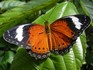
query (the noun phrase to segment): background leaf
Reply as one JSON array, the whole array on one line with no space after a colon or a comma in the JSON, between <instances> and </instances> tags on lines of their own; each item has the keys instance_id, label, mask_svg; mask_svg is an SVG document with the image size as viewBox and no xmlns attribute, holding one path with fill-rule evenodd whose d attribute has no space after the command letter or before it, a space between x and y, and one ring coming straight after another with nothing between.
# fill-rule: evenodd
<instances>
[{"instance_id":1,"label":"background leaf","mask_svg":"<svg viewBox=\"0 0 93 70\"><path fill-rule=\"evenodd\" d=\"M10 9L15 7L18 6L25 4L25 2L17 1L2 1L4 2L0 2L0 6L1 10Z\"/></svg>"},{"instance_id":2,"label":"background leaf","mask_svg":"<svg viewBox=\"0 0 93 70\"><path fill-rule=\"evenodd\" d=\"M81 7L82 7L84 12L92 18L93 21L93 2L92 2L88 0L80 0Z\"/></svg>"},{"instance_id":3,"label":"background leaf","mask_svg":"<svg viewBox=\"0 0 93 70\"><path fill-rule=\"evenodd\" d=\"M84 12L91 17L92 20L91 25L92 26L88 26L90 27L86 30L87 38L88 47L87 45L86 55L84 56L86 56L85 60L86 64L85 62L83 66L82 65L82 70L88 70L86 69L90 70L93 70L93 55L92 57L93 53L93 12L92 14L93 10L93 1L91 0L80 0L80 4Z\"/></svg>"}]
</instances>

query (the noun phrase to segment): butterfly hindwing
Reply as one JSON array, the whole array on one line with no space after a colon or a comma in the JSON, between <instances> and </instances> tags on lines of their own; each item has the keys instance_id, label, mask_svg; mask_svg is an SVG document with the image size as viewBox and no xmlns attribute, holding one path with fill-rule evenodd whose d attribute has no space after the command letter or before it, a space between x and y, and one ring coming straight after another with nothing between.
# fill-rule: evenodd
<instances>
[{"instance_id":1,"label":"butterfly hindwing","mask_svg":"<svg viewBox=\"0 0 93 70\"><path fill-rule=\"evenodd\" d=\"M90 22L90 18L88 16L82 15L71 15L73 16L69 16L62 18L61 18L55 21L51 24L52 39L53 43L52 41L54 52L60 54L61 54L65 52L70 51L68 50L72 47L76 40L79 35L88 27Z\"/></svg>"}]
</instances>

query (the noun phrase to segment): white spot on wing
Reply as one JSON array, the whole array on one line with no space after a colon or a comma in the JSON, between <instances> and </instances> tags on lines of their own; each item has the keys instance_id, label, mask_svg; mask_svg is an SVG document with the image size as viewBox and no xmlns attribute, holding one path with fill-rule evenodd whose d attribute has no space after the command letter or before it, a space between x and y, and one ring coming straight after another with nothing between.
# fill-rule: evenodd
<instances>
[{"instance_id":1,"label":"white spot on wing","mask_svg":"<svg viewBox=\"0 0 93 70\"><path fill-rule=\"evenodd\" d=\"M78 18L73 16L69 16L69 18L71 18L73 22L74 23L76 28L78 29L82 29L81 28L82 23L80 23Z\"/></svg>"},{"instance_id":2,"label":"white spot on wing","mask_svg":"<svg viewBox=\"0 0 93 70\"><path fill-rule=\"evenodd\" d=\"M16 39L19 41L22 41L23 37L23 30L24 26L29 25L27 24L23 25L22 25L17 28L16 31L17 34L15 38Z\"/></svg>"}]
</instances>

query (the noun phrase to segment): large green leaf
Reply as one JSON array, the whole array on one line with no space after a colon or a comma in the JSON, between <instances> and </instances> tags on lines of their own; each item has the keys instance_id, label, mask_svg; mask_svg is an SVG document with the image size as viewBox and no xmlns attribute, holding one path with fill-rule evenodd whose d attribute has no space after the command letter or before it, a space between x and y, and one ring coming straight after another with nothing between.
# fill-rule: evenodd
<instances>
[{"instance_id":1,"label":"large green leaf","mask_svg":"<svg viewBox=\"0 0 93 70\"><path fill-rule=\"evenodd\" d=\"M0 51L0 55L2 53L3 56L0 56L0 70L9 70L10 66L10 64L13 60L14 56L14 53L11 51L5 51L7 52Z\"/></svg>"},{"instance_id":2,"label":"large green leaf","mask_svg":"<svg viewBox=\"0 0 93 70\"><path fill-rule=\"evenodd\" d=\"M32 13L36 13L35 12L44 8L48 6L49 5L54 4L59 0L33 0L25 4L12 9L0 15L0 37L1 37L5 30L6 30L10 28L19 23L22 24L23 21L25 21L25 19L29 17Z\"/></svg>"},{"instance_id":3,"label":"large green leaf","mask_svg":"<svg viewBox=\"0 0 93 70\"><path fill-rule=\"evenodd\" d=\"M51 53L51 56L46 59L42 60L36 60L31 57L29 57L31 56L27 54L25 50L21 49L19 49L17 53L11 66L11 70L80 70L80 68L82 64L84 58L83 54L83 50L86 50L84 49L83 49L80 38L78 38L75 45L74 46L70 51L70 52L65 55L58 55ZM36 23L38 23L43 25L46 19L47 21L48 19L49 23L51 23L57 19L62 17L65 16L76 14L78 14L78 13L75 6L74 7L73 3L69 2L64 2L59 4L58 4L53 8L49 10L46 14L41 16L33 22ZM85 40L84 38L82 41L83 44L83 40ZM82 45L85 46L87 45Z\"/></svg>"},{"instance_id":4,"label":"large green leaf","mask_svg":"<svg viewBox=\"0 0 93 70\"><path fill-rule=\"evenodd\" d=\"M0 8L1 10L10 9L14 7L19 6L25 4L25 2L17 1L4 1L0 2Z\"/></svg>"},{"instance_id":5,"label":"large green leaf","mask_svg":"<svg viewBox=\"0 0 93 70\"><path fill-rule=\"evenodd\" d=\"M86 53L86 64L90 64L91 66L87 66L87 69L92 70L92 69L90 69L91 68L91 66L93 66L93 65L91 65L93 63L93 34L92 33L93 33L93 2L89 0L80 0L80 4L81 4L82 8L86 14L89 15L91 18L92 19L92 23L91 23L92 26L89 27L87 31L87 41L88 41L88 48L87 48L87 53ZM93 67L92 68L93 68Z\"/></svg>"},{"instance_id":6,"label":"large green leaf","mask_svg":"<svg viewBox=\"0 0 93 70\"><path fill-rule=\"evenodd\" d=\"M80 0L80 2L81 6L85 13L91 17L93 21L93 2L92 2L88 0Z\"/></svg>"},{"instance_id":7,"label":"large green leaf","mask_svg":"<svg viewBox=\"0 0 93 70\"><path fill-rule=\"evenodd\" d=\"M4 53L5 55L3 57L2 62L0 62L0 64L4 63L8 63L6 62L11 63L12 62L14 57L14 53L10 51L8 51Z\"/></svg>"},{"instance_id":8,"label":"large green leaf","mask_svg":"<svg viewBox=\"0 0 93 70\"><path fill-rule=\"evenodd\" d=\"M83 32L80 37L82 45L83 51L83 57L87 56L86 55L86 44L87 46L86 42L87 44L86 40L86 36L84 32ZM85 62L85 57L84 60Z\"/></svg>"}]
</instances>

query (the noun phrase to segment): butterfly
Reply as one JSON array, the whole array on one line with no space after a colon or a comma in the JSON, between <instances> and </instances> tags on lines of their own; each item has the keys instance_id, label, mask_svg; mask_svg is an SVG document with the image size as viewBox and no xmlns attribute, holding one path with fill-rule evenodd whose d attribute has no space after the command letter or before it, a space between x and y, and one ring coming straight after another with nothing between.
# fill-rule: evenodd
<instances>
[{"instance_id":1,"label":"butterfly","mask_svg":"<svg viewBox=\"0 0 93 70\"><path fill-rule=\"evenodd\" d=\"M39 24L32 24L34 23L29 24L25 24L17 26L6 31L3 36L6 41L13 44L20 46L26 49L30 55L36 59L43 59L48 57L49 55L50 57L50 53L53 52L57 54L63 54L68 51L72 47L76 40L85 29L89 26L90 22L90 18L88 16L84 15L77 14L79 15L72 15L61 18L60 18L56 20L52 23L51 24L46 21L44 26Z\"/></svg>"}]
</instances>

